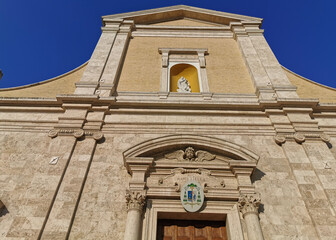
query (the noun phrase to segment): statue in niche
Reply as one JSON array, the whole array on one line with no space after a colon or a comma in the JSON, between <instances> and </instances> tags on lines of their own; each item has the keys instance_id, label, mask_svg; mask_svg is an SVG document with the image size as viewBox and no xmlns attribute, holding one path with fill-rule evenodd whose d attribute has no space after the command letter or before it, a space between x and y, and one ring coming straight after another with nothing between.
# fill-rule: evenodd
<instances>
[{"instance_id":1,"label":"statue in niche","mask_svg":"<svg viewBox=\"0 0 336 240\"><path fill-rule=\"evenodd\" d=\"M172 153L166 154L165 153L165 158L170 159L175 159L179 161L199 162L215 160L216 156L208 152L200 150L195 152L194 148L190 147L188 147L184 150L186 151L180 150L178 150Z\"/></svg>"},{"instance_id":2,"label":"statue in niche","mask_svg":"<svg viewBox=\"0 0 336 240\"><path fill-rule=\"evenodd\" d=\"M187 79L182 76L178 81L177 83L178 89L177 87L177 92L187 93L191 93L191 88Z\"/></svg>"}]
</instances>

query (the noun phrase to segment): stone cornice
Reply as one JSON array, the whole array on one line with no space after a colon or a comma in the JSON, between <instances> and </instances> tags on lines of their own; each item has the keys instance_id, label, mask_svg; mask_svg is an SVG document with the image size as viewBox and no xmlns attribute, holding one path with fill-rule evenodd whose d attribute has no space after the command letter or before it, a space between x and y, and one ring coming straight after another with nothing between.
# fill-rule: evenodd
<instances>
[{"instance_id":1,"label":"stone cornice","mask_svg":"<svg viewBox=\"0 0 336 240\"><path fill-rule=\"evenodd\" d=\"M232 38L233 35L229 27L226 26L222 27L210 27L188 26L167 26L145 25L136 25L132 32L132 36L136 37L137 36L145 36L168 37L203 37L201 38L207 37L212 38L221 37Z\"/></svg>"},{"instance_id":2,"label":"stone cornice","mask_svg":"<svg viewBox=\"0 0 336 240\"><path fill-rule=\"evenodd\" d=\"M186 108L203 107L205 106L209 109L217 109L219 108L229 110L250 110L261 111L273 109L288 109L288 111L298 112L302 109L310 109L311 114L317 114L320 116L330 117L336 109L336 104L331 103L327 104L323 103L319 103L319 99L285 98L278 98L272 101L259 100L254 94L222 94L214 93L205 100L202 93L184 94L169 93L165 99L160 99L160 93L132 92L118 92L117 96L103 97L96 95L80 95L76 94L58 95L54 98L28 98L0 97L0 108L5 111L46 111L53 112L61 111L60 107L65 103L74 104L91 104L93 109L96 106L106 106L125 107L130 106L140 108L151 106L156 107L168 107L172 109L184 107Z\"/></svg>"},{"instance_id":3,"label":"stone cornice","mask_svg":"<svg viewBox=\"0 0 336 240\"><path fill-rule=\"evenodd\" d=\"M196 16L198 20L208 21L212 21L209 19L216 19L217 23L223 24L227 24L231 21L237 21L252 22L261 26L262 22L261 18L252 17L241 15L223 12L194 7L191 6L181 5L152 9L111 15L102 16L103 23L104 22L110 19L131 19L135 21L135 23L149 23L167 20L168 19L178 19L182 18L187 17L191 18Z\"/></svg>"}]
</instances>

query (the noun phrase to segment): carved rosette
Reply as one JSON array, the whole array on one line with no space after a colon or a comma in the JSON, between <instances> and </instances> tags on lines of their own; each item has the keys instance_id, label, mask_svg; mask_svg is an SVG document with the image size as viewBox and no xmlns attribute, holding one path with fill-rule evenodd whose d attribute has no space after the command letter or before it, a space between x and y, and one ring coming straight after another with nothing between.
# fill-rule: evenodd
<instances>
[{"instance_id":1,"label":"carved rosette","mask_svg":"<svg viewBox=\"0 0 336 240\"><path fill-rule=\"evenodd\" d=\"M238 203L238 207L244 217L244 215L250 213L258 214L258 210L260 203L261 199L260 198L260 194L256 193L254 194L242 194L239 199Z\"/></svg>"},{"instance_id":2,"label":"carved rosette","mask_svg":"<svg viewBox=\"0 0 336 240\"><path fill-rule=\"evenodd\" d=\"M142 211L145 204L146 194L146 192L144 191L133 191L127 190L125 195L127 204L127 211L135 209L136 210Z\"/></svg>"}]
</instances>

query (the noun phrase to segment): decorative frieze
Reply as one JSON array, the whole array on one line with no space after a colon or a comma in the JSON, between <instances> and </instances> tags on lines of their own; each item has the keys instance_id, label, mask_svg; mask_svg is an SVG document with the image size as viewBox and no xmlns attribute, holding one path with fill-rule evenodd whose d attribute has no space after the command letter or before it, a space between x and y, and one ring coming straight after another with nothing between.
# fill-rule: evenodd
<instances>
[{"instance_id":1,"label":"decorative frieze","mask_svg":"<svg viewBox=\"0 0 336 240\"><path fill-rule=\"evenodd\" d=\"M87 137L91 137L98 141L99 140L101 140L104 136L102 132L95 132L85 131L82 129L53 129L48 132L48 136L52 138L54 138L58 136L73 136L76 138L80 138L84 136Z\"/></svg>"},{"instance_id":2,"label":"decorative frieze","mask_svg":"<svg viewBox=\"0 0 336 240\"><path fill-rule=\"evenodd\" d=\"M295 133L293 134L277 134L274 138L275 141L278 145L282 145L283 144L287 141L293 141L293 140L300 144L306 141L307 140L321 140L324 142L328 143L330 140L330 136L324 133Z\"/></svg>"},{"instance_id":3,"label":"decorative frieze","mask_svg":"<svg viewBox=\"0 0 336 240\"><path fill-rule=\"evenodd\" d=\"M258 214L258 210L260 203L261 199L260 198L260 194L256 193L252 194L241 194L239 198L238 205L239 210L240 210L244 217L245 214L252 213Z\"/></svg>"},{"instance_id":4,"label":"decorative frieze","mask_svg":"<svg viewBox=\"0 0 336 240\"><path fill-rule=\"evenodd\" d=\"M125 195L127 203L127 209L128 211L133 209L137 210L142 211L143 207L144 207L146 198L146 192L144 191L136 191L126 190L126 195Z\"/></svg>"}]
</instances>

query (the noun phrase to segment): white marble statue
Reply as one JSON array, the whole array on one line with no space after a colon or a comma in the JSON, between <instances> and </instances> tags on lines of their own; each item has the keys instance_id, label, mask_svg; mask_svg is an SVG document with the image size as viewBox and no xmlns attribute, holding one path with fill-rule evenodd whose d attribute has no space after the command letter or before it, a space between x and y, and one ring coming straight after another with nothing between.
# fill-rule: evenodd
<instances>
[{"instance_id":1,"label":"white marble statue","mask_svg":"<svg viewBox=\"0 0 336 240\"><path fill-rule=\"evenodd\" d=\"M177 92L190 93L191 93L191 88L187 79L182 76L178 81L177 83L178 89L177 87Z\"/></svg>"}]
</instances>

